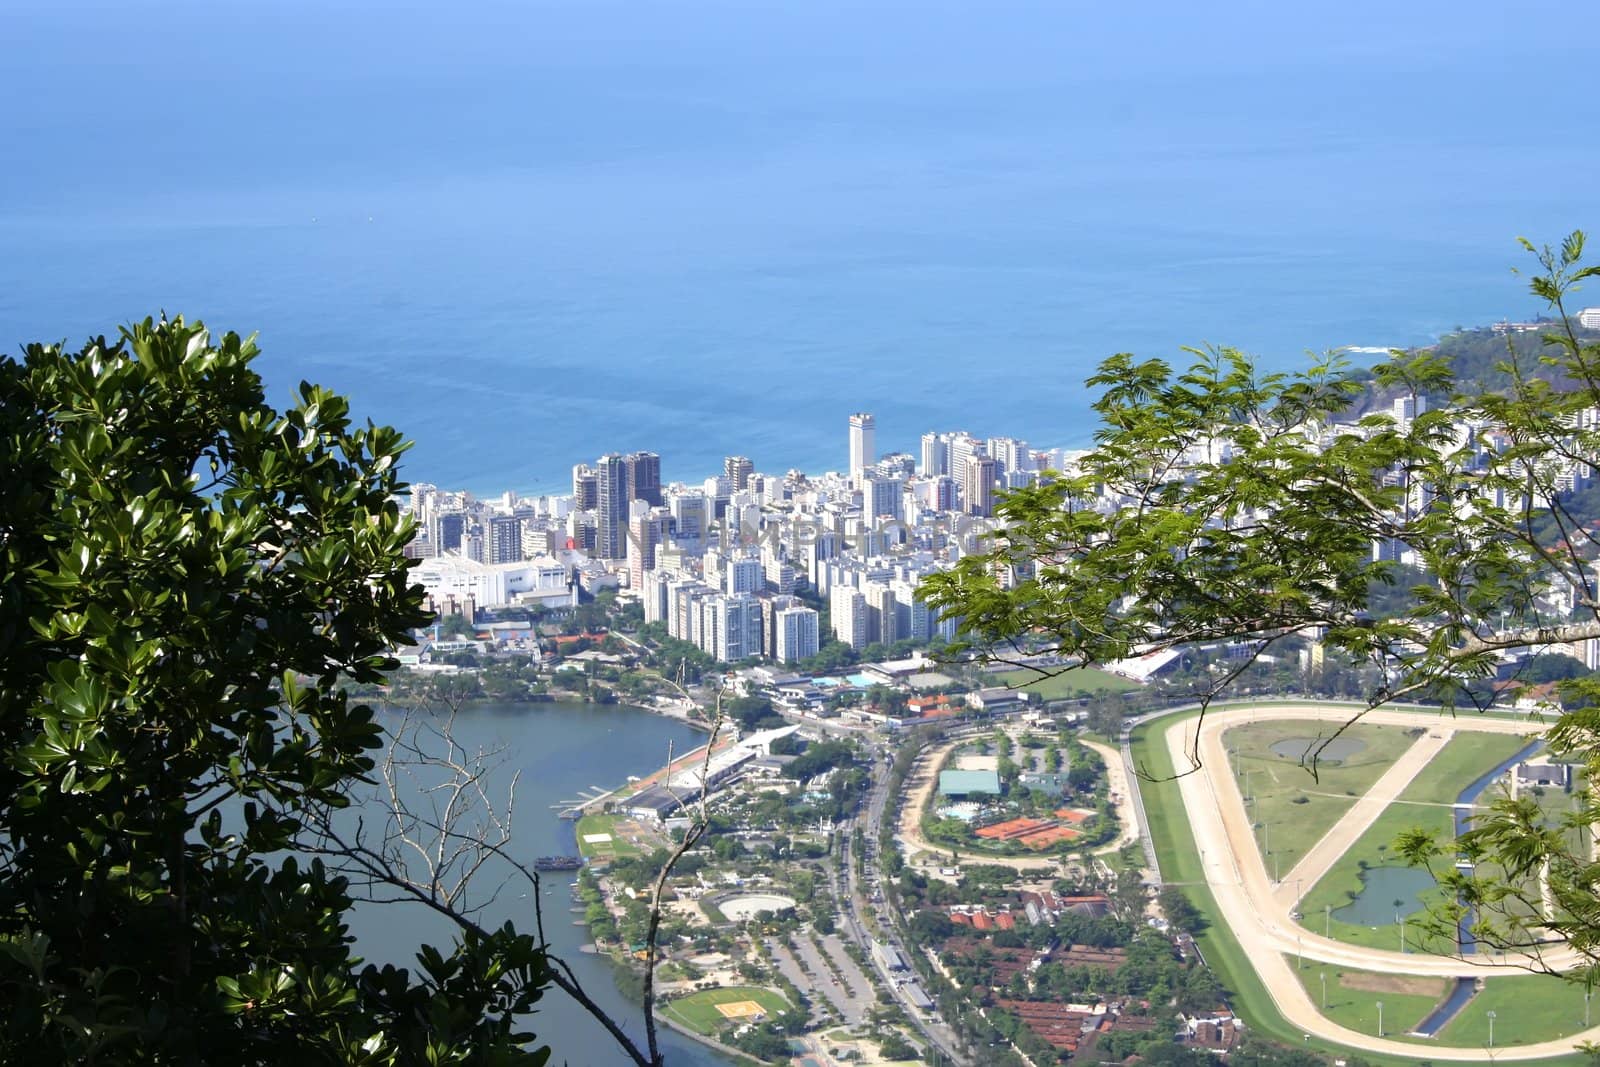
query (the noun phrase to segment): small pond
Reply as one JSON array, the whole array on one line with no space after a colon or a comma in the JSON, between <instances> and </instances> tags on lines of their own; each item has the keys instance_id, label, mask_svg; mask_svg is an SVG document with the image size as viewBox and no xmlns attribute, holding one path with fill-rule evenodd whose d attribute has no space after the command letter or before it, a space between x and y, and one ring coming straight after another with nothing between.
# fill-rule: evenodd
<instances>
[{"instance_id":1,"label":"small pond","mask_svg":"<svg viewBox=\"0 0 1600 1067\"><path fill-rule=\"evenodd\" d=\"M1353 902L1333 911L1332 916L1342 922L1371 927L1393 924L1397 914L1402 918L1423 910L1419 895L1436 885L1432 876L1426 869L1399 866L1380 866L1367 869L1362 875L1363 888Z\"/></svg>"},{"instance_id":2,"label":"small pond","mask_svg":"<svg viewBox=\"0 0 1600 1067\"><path fill-rule=\"evenodd\" d=\"M1367 746L1364 741L1349 737L1339 737L1328 743L1318 755L1318 761L1325 764L1340 763L1362 752ZM1307 737L1291 737L1278 741L1270 746L1272 753L1278 757L1300 762L1322 739Z\"/></svg>"}]
</instances>

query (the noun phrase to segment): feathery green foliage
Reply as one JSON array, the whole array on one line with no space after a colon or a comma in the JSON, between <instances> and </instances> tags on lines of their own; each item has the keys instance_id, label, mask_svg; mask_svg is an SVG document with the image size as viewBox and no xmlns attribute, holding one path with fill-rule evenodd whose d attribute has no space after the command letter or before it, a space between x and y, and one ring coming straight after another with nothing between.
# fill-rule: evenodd
<instances>
[{"instance_id":1,"label":"feathery green foliage","mask_svg":"<svg viewBox=\"0 0 1600 1067\"><path fill-rule=\"evenodd\" d=\"M1557 249L1523 244L1539 263L1529 287L1553 309L1538 368L1528 366L1525 345L1513 347L1497 369L1505 389L1487 394L1458 386L1437 354L1396 352L1371 374L1387 396L1454 399L1401 420L1385 411L1355 414L1363 388L1336 354L1297 374L1263 374L1233 349L1197 350L1187 372L1122 353L1106 361L1089 384L1103 390L1095 407L1104 422L1095 447L1074 469L1008 494L997 509L1003 525L982 551L924 583L929 603L962 621L963 649L994 660L1047 650L1083 667L1177 646L1244 644L1250 654L1209 676L1198 695L1203 705L1219 697L1262 652L1319 642L1332 657L1371 669L1380 680L1366 696L1368 709L1401 698L1432 700L1447 708L1486 705L1501 654L1600 638L1600 607L1595 568L1600 536L1572 512L1569 493L1600 464L1600 346L1570 323L1565 300L1600 268L1583 265L1583 233L1573 233ZM1569 940L1587 963L1600 963L1600 869L1589 845L1600 809L1590 798L1559 827L1547 826L1530 802L1504 801L1460 843L1475 869L1454 866L1454 848L1420 834L1407 838L1405 852L1415 862L1429 862L1462 901L1435 918L1443 930L1471 911L1481 940L1511 946L1554 934ZM1579 676L1558 682L1568 708L1548 734L1557 757L1586 760L1591 779L1600 774L1600 681ZM1399 614L1374 616L1374 595L1402 579L1414 583Z\"/></svg>"}]
</instances>

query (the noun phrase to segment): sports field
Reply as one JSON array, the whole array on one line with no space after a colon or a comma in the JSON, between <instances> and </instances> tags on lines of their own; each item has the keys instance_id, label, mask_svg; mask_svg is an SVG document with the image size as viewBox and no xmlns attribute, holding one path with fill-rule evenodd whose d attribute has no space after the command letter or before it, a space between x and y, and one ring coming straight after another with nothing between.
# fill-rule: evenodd
<instances>
[{"instance_id":1,"label":"sports field","mask_svg":"<svg viewBox=\"0 0 1600 1067\"><path fill-rule=\"evenodd\" d=\"M661 1009L662 1014L700 1034L710 1035L729 1025L771 1019L788 1008L788 1002L773 990L750 986L739 986L697 992L670 1002Z\"/></svg>"},{"instance_id":2,"label":"sports field","mask_svg":"<svg viewBox=\"0 0 1600 1067\"><path fill-rule=\"evenodd\" d=\"M992 672L989 676L991 684L1002 685L1035 694L1043 701L1074 699L1081 694L1120 693L1139 688L1139 684L1129 679L1094 668L1079 668L1043 678L1031 670L1014 670L1002 672Z\"/></svg>"},{"instance_id":3,"label":"sports field","mask_svg":"<svg viewBox=\"0 0 1600 1067\"><path fill-rule=\"evenodd\" d=\"M581 854L586 858L603 860L624 856L636 856L639 851L619 830L619 824L626 821L624 817L613 814L592 814L583 816L578 822L576 828L577 843Z\"/></svg>"}]
</instances>

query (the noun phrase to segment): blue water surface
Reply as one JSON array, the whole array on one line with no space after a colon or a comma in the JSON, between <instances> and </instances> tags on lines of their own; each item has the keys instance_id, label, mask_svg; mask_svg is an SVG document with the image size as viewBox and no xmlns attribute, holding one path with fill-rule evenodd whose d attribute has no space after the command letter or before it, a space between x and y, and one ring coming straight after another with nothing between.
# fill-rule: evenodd
<instances>
[{"instance_id":1,"label":"blue water surface","mask_svg":"<svg viewBox=\"0 0 1600 1067\"><path fill-rule=\"evenodd\" d=\"M1307 349L1423 342L1455 325L1532 314L1514 236L1551 240L1597 220L1590 43L1600 36L1600 7L1557 3L1059 4L624 2L377 3L163 4L14 0L0 8L9 93L0 114L0 346L83 336L163 308L261 335L264 369L279 403L302 377L353 393L362 412L414 436L410 477L487 492L560 490L573 463L616 448L659 450L665 478L700 480L734 452L771 471L843 467L848 412L876 413L879 451L908 448L930 427L1020 436L1039 446L1088 444L1094 427L1084 377L1117 350L1180 358L1180 344L1238 344L1274 368L1299 367Z\"/></svg>"}]
</instances>

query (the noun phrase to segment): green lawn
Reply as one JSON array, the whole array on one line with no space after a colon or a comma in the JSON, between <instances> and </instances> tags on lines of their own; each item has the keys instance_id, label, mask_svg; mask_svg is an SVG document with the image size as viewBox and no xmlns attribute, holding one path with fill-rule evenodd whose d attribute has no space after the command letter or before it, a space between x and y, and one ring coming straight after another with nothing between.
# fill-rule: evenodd
<instances>
[{"instance_id":1,"label":"green lawn","mask_svg":"<svg viewBox=\"0 0 1600 1067\"><path fill-rule=\"evenodd\" d=\"M1583 986L1543 975L1524 974L1489 978L1483 990L1440 1032L1440 1040L1446 1044L1480 1048L1488 1043L1488 1010L1495 1010L1494 1035L1496 1048L1546 1040L1576 1033L1583 1029L1584 1013ZM1600 1004L1593 1004L1592 1021L1600 1022Z\"/></svg>"},{"instance_id":2,"label":"green lawn","mask_svg":"<svg viewBox=\"0 0 1600 1067\"><path fill-rule=\"evenodd\" d=\"M1084 694L1116 693L1138 689L1140 683L1096 668L1077 668L1049 677L1040 677L1031 670L1017 670L991 673L989 677L994 684L1015 687L1027 692L1036 694L1044 701L1071 699Z\"/></svg>"},{"instance_id":3,"label":"green lawn","mask_svg":"<svg viewBox=\"0 0 1600 1067\"><path fill-rule=\"evenodd\" d=\"M734 1026L755 1020L750 1018L730 1019L718 1010L717 1005L748 1001L754 1001L760 1005L769 1020L788 1008L788 1003L780 994L768 989L750 986L739 986L697 992L670 1002L661 1009L662 1014L702 1035L712 1035L725 1026Z\"/></svg>"},{"instance_id":4,"label":"green lawn","mask_svg":"<svg viewBox=\"0 0 1600 1067\"><path fill-rule=\"evenodd\" d=\"M1377 1002L1383 1002L1384 1036L1402 1039L1425 1020L1451 990L1452 983L1444 978L1381 974L1338 967L1308 960L1298 975L1314 1004L1321 1004L1325 979L1326 999L1323 1014L1331 1020L1358 1032L1377 1034Z\"/></svg>"},{"instance_id":5,"label":"green lawn","mask_svg":"<svg viewBox=\"0 0 1600 1067\"><path fill-rule=\"evenodd\" d=\"M1243 1019L1268 1038L1292 1047L1305 1047L1339 1056L1351 1052L1344 1046L1314 1038L1306 1042L1303 1034L1279 1015L1270 996L1237 941L1218 923L1216 902L1203 882L1203 874L1176 782L1169 780L1175 771L1164 740L1166 730L1196 716L1192 714L1162 719L1133 731L1133 758L1142 775L1141 794L1165 881L1185 884L1184 891L1210 924L1196 940L1206 961L1231 994L1230 1003ZM1363 1062L1386 1067L1415 1067L1417 1059L1360 1052ZM1590 1062L1587 1057L1575 1055L1541 1060L1541 1067L1580 1067Z\"/></svg>"},{"instance_id":6,"label":"green lawn","mask_svg":"<svg viewBox=\"0 0 1600 1067\"><path fill-rule=\"evenodd\" d=\"M640 851L617 832L617 824L624 818L614 814L591 814L581 817L576 826L577 843L581 854L586 858L602 860L625 856L636 856ZM611 836L610 842L587 842L585 836L607 834Z\"/></svg>"},{"instance_id":7,"label":"green lawn","mask_svg":"<svg viewBox=\"0 0 1600 1067\"><path fill-rule=\"evenodd\" d=\"M1358 724L1345 730L1338 740L1364 746L1343 760L1319 759L1316 779L1300 760L1317 736L1325 736L1331 728L1328 724L1284 720L1248 723L1228 730L1223 736L1242 793L1253 806L1256 839L1269 873L1277 877L1287 874L1304 855L1355 803L1414 741L1420 728ZM1290 754L1274 753L1275 744Z\"/></svg>"},{"instance_id":8,"label":"green lawn","mask_svg":"<svg viewBox=\"0 0 1600 1067\"><path fill-rule=\"evenodd\" d=\"M1420 1025L1450 990L1446 979L1384 974L1340 968L1308 961L1299 976L1314 1002L1321 1003L1322 975L1326 975L1326 1017L1359 1032L1376 1033L1377 1001L1384 1003L1384 1036L1439 1047L1483 1048L1488 1042L1488 1011L1495 1011L1495 1047L1508 1047L1568 1036L1583 1031L1584 1003L1582 986L1542 975L1509 975L1487 978L1482 989L1435 1038L1409 1037L1408 1032Z\"/></svg>"},{"instance_id":9,"label":"green lawn","mask_svg":"<svg viewBox=\"0 0 1600 1067\"><path fill-rule=\"evenodd\" d=\"M1456 734L1351 848L1303 898L1301 907L1306 928L1352 944L1388 949L1399 948L1399 931L1391 920L1372 926L1343 922L1330 914L1354 900L1363 890L1363 867L1404 866L1392 853L1392 843L1400 833L1421 826L1445 841L1453 835L1452 808L1448 806L1470 781L1516 752L1525 742L1514 736L1463 732ZM1453 946L1443 940L1427 941L1413 928L1407 928L1407 947L1439 952L1449 951ZM1445 896L1435 889L1426 889L1416 897L1426 907L1443 903Z\"/></svg>"}]
</instances>

